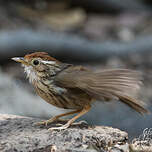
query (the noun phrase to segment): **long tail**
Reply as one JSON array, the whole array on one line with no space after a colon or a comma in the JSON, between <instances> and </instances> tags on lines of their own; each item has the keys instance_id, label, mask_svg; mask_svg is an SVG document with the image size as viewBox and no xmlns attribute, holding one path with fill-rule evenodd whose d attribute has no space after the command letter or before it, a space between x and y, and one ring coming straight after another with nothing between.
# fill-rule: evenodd
<instances>
[{"instance_id":1,"label":"long tail","mask_svg":"<svg viewBox=\"0 0 152 152\"><path fill-rule=\"evenodd\" d=\"M119 95L119 99L124 103L128 105L128 106L132 108L136 111L140 113L140 114L149 113L149 111L143 107L143 106L139 104L139 101L135 99L128 96L123 95ZM140 102L141 104L141 101Z\"/></svg>"},{"instance_id":2,"label":"long tail","mask_svg":"<svg viewBox=\"0 0 152 152\"><path fill-rule=\"evenodd\" d=\"M81 89L85 90L95 98L103 101L103 99L108 101L113 99L117 99L121 101L126 104L132 108L136 111L142 114L146 113L150 113L142 106L144 105L143 102L138 100L137 97L138 91L139 93L140 86L142 83L142 78L141 73L140 73L136 71L124 69L117 69L113 70L106 70L98 72L96 72L92 74L87 74L87 76L83 79L81 76L81 86L80 84ZM84 88L82 87L85 86Z\"/></svg>"}]
</instances>

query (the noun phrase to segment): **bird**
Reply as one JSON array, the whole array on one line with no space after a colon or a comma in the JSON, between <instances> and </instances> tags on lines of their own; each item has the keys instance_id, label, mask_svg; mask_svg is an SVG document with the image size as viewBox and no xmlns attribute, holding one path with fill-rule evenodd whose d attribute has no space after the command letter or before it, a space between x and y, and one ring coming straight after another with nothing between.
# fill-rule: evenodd
<instances>
[{"instance_id":1,"label":"bird","mask_svg":"<svg viewBox=\"0 0 152 152\"><path fill-rule=\"evenodd\" d=\"M138 99L137 96L141 87L142 81L142 76L141 72L135 70L119 68L113 69L108 69L96 70L90 69L80 65L75 65L62 62L52 57L46 52L36 52L25 55L24 57L13 57L12 60L21 63L28 78L30 83L33 85L36 92L40 97L50 104L57 107L67 109L71 109L71 111L53 117L48 120L37 123L46 125L55 121L59 121L61 117L75 114L78 113L74 117L70 119L64 124L62 126L49 128L49 130L57 129L58 130L66 129L72 125L74 121L85 114L90 110L93 103L97 100L103 102L107 102L117 100L122 102L141 114L149 113L149 111L143 107L144 102Z\"/></svg>"}]
</instances>

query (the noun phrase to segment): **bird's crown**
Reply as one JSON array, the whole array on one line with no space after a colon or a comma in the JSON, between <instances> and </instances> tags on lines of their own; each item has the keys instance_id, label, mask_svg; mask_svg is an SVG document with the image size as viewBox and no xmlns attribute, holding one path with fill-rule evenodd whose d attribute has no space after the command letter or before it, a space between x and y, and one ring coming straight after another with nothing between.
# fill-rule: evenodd
<instances>
[{"instance_id":1,"label":"bird's crown","mask_svg":"<svg viewBox=\"0 0 152 152\"><path fill-rule=\"evenodd\" d=\"M42 60L49 61L58 61L56 59L50 56L49 55L48 53L44 52L33 52L35 53L28 54L24 56L25 61L26 60L30 60L34 58L41 58Z\"/></svg>"}]
</instances>

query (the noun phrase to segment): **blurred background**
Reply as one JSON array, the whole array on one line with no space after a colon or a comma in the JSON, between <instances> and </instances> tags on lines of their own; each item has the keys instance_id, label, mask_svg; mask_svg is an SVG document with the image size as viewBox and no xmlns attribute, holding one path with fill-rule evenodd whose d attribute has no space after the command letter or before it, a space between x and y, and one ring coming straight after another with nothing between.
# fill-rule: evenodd
<instances>
[{"instance_id":1,"label":"blurred background","mask_svg":"<svg viewBox=\"0 0 152 152\"><path fill-rule=\"evenodd\" d=\"M144 85L141 91L140 98L148 104L148 109L152 111L152 2L149 0L12 0L0 0L0 113L22 115L26 116L39 117L45 119L49 118L54 115L61 113L65 110L54 107L48 104L36 95L32 87L26 79L23 68L18 64L10 60L12 57L21 56L36 51L46 51L52 56L63 62L71 63L77 65L84 65L93 69L116 68L126 68L135 69L143 72L144 76ZM145 128L152 128L152 115L148 115L142 116L123 104L117 101L109 103L103 103L99 102L94 104L92 110L80 119L85 119L89 124L96 125L105 125L120 128L120 129L128 132L130 138L138 137Z\"/></svg>"}]
</instances>

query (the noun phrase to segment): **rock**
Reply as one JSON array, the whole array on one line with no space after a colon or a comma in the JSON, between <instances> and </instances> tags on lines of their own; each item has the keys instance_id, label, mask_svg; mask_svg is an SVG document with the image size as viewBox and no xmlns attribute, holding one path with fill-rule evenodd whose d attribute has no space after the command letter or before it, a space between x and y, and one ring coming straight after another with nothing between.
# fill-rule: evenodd
<instances>
[{"instance_id":1,"label":"rock","mask_svg":"<svg viewBox=\"0 0 152 152\"><path fill-rule=\"evenodd\" d=\"M87 124L83 123L79 125L74 124L69 128L65 130L57 131L53 130L53 131L46 130L51 127L56 125L55 123L47 126L36 126L35 123L41 120L37 118L33 118L13 115L4 114L0 114L0 151L3 152L40 152L98 152L96 151L105 152L114 152L116 151L127 152L129 148L127 143L128 135L126 132L115 129L111 127L99 126L88 126Z\"/></svg>"},{"instance_id":2,"label":"rock","mask_svg":"<svg viewBox=\"0 0 152 152\"><path fill-rule=\"evenodd\" d=\"M137 138L133 139L131 145L130 143L130 148L132 152L152 152L152 128L147 128L145 129L144 129L142 134Z\"/></svg>"},{"instance_id":3,"label":"rock","mask_svg":"<svg viewBox=\"0 0 152 152\"><path fill-rule=\"evenodd\" d=\"M130 150L131 148L132 152L152 152L152 139L150 142L146 141L137 141L130 145Z\"/></svg>"}]
</instances>

